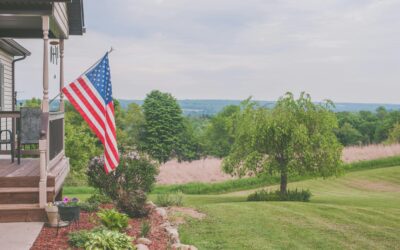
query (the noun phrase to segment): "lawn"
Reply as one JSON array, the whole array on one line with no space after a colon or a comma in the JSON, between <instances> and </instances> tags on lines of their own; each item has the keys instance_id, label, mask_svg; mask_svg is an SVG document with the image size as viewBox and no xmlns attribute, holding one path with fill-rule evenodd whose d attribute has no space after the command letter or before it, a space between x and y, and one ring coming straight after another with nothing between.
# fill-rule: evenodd
<instances>
[{"instance_id":1,"label":"lawn","mask_svg":"<svg viewBox=\"0 0 400 250\"><path fill-rule=\"evenodd\" d=\"M208 195L184 195L184 205L192 207L208 215L204 220L191 219L185 224L180 226L180 233L182 242L195 245L200 249L348 249L400 249L400 166L399 166L348 172L339 178L305 180L288 184L290 189L301 188L310 189L313 195L309 203L293 202L246 202L246 196L254 190L244 190L222 194ZM69 196L77 196L83 199L87 198L94 191L90 188L70 187L65 190L65 194ZM152 194L149 199L154 199L157 194ZM269 186L270 189L275 189L279 186ZM244 188L248 189L249 185Z\"/></svg>"},{"instance_id":2,"label":"lawn","mask_svg":"<svg viewBox=\"0 0 400 250\"><path fill-rule=\"evenodd\" d=\"M253 191L245 191L219 195L186 195L184 202L186 206L192 206L207 214L206 220L191 220L180 228L181 238L183 242L196 245L201 249L334 249L400 249L400 167L390 167L349 173L342 177L325 180L319 179L291 183L289 188L308 188L314 193L310 203L290 202L246 202L246 195Z\"/></svg>"}]
</instances>

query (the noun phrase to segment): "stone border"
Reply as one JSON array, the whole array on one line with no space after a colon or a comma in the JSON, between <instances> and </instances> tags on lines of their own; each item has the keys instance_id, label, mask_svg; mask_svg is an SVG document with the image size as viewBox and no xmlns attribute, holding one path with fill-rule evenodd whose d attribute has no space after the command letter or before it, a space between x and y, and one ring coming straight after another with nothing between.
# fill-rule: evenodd
<instances>
[{"instance_id":1,"label":"stone border","mask_svg":"<svg viewBox=\"0 0 400 250\"><path fill-rule=\"evenodd\" d=\"M151 201L147 203L152 209L163 218L164 222L161 226L162 227L163 227L167 234L169 239L169 243L171 247L172 250L198 250L197 247L190 245L186 245L181 243L180 240L177 226L174 226L168 219L168 214L165 208L161 207L158 207ZM138 250L146 250L143 248L139 248L138 246Z\"/></svg>"}]
</instances>

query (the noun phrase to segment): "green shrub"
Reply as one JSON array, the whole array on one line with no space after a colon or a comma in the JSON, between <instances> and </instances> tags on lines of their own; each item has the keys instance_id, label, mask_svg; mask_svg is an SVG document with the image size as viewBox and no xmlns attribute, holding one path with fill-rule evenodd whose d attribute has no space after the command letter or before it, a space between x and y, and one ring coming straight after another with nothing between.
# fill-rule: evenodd
<instances>
[{"instance_id":1,"label":"green shrub","mask_svg":"<svg viewBox=\"0 0 400 250\"><path fill-rule=\"evenodd\" d=\"M68 241L71 246L79 248L84 248L85 243L87 242L89 238L89 233L90 235L91 231L85 230L82 230L78 231L70 232L68 235ZM95 231L94 229L93 231Z\"/></svg>"},{"instance_id":2,"label":"green shrub","mask_svg":"<svg viewBox=\"0 0 400 250\"><path fill-rule=\"evenodd\" d=\"M151 230L151 224L147 221L146 220L141 223L140 234L141 237L147 237L148 234Z\"/></svg>"},{"instance_id":3,"label":"green shrub","mask_svg":"<svg viewBox=\"0 0 400 250\"><path fill-rule=\"evenodd\" d=\"M307 202L309 201L311 196L311 192L308 190L304 190L298 191L296 188L293 192L293 190L288 190L286 194L282 194L279 190L275 191L261 190L249 195L247 198L248 201L300 201Z\"/></svg>"},{"instance_id":4,"label":"green shrub","mask_svg":"<svg viewBox=\"0 0 400 250\"><path fill-rule=\"evenodd\" d=\"M120 213L114 209L104 209L97 213L97 215L99 218L101 223L107 228L114 231L121 231L127 228L128 224L129 217L126 214Z\"/></svg>"},{"instance_id":5,"label":"green shrub","mask_svg":"<svg viewBox=\"0 0 400 250\"><path fill-rule=\"evenodd\" d=\"M102 249L107 250L133 250L137 248L131 243L134 239L122 233L102 228L97 228L90 231L84 230L69 233L69 243L72 247L81 248L88 250Z\"/></svg>"},{"instance_id":6,"label":"green shrub","mask_svg":"<svg viewBox=\"0 0 400 250\"><path fill-rule=\"evenodd\" d=\"M183 197L182 192L178 192L172 194L166 193L162 194L158 194L155 203L159 206L163 207L174 206L182 206L183 202L182 201Z\"/></svg>"},{"instance_id":7,"label":"green shrub","mask_svg":"<svg viewBox=\"0 0 400 250\"><path fill-rule=\"evenodd\" d=\"M105 195L96 193L92 195L86 200L86 201L90 203L107 204L112 203L112 200L108 197Z\"/></svg>"},{"instance_id":8,"label":"green shrub","mask_svg":"<svg viewBox=\"0 0 400 250\"><path fill-rule=\"evenodd\" d=\"M155 178L158 172L157 164L148 157L149 156L131 153L130 155L121 155L120 164L113 173L108 174L100 170L104 167L104 162L103 158L97 157L92 160L89 165L87 174L89 184L98 189L102 193L114 200L118 208L133 217L139 217L147 215L148 211L145 207L147 197L146 193L150 191L156 179Z\"/></svg>"},{"instance_id":9,"label":"green shrub","mask_svg":"<svg viewBox=\"0 0 400 250\"><path fill-rule=\"evenodd\" d=\"M81 210L88 212L93 212L98 211L99 207L100 204L97 202L81 202L77 205L79 206Z\"/></svg>"}]
</instances>

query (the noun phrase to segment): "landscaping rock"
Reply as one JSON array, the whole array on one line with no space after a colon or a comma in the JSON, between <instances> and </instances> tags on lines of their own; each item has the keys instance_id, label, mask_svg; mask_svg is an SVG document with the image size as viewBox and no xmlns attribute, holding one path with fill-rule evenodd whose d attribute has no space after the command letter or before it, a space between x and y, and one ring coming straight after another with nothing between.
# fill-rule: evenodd
<instances>
[{"instance_id":1,"label":"landscaping rock","mask_svg":"<svg viewBox=\"0 0 400 250\"><path fill-rule=\"evenodd\" d=\"M160 226L164 228L171 227L171 223L168 221L166 221L166 222L160 225Z\"/></svg>"},{"instance_id":2,"label":"landscaping rock","mask_svg":"<svg viewBox=\"0 0 400 250\"><path fill-rule=\"evenodd\" d=\"M152 241L146 238L138 238L137 241L138 244L151 245Z\"/></svg>"},{"instance_id":3,"label":"landscaping rock","mask_svg":"<svg viewBox=\"0 0 400 250\"><path fill-rule=\"evenodd\" d=\"M168 216L167 215L167 211L163 208L158 207L155 209L158 214L165 220L166 220Z\"/></svg>"},{"instance_id":4,"label":"landscaping rock","mask_svg":"<svg viewBox=\"0 0 400 250\"><path fill-rule=\"evenodd\" d=\"M142 244L137 244L136 246L137 250L149 250L149 249L146 245Z\"/></svg>"},{"instance_id":5,"label":"landscaping rock","mask_svg":"<svg viewBox=\"0 0 400 250\"><path fill-rule=\"evenodd\" d=\"M172 243L180 243L179 234L177 229L172 227L166 227L165 229L167 233L170 238Z\"/></svg>"},{"instance_id":6,"label":"landscaping rock","mask_svg":"<svg viewBox=\"0 0 400 250\"><path fill-rule=\"evenodd\" d=\"M199 250L194 246L188 245L177 243L176 243L171 246L172 250Z\"/></svg>"}]
</instances>

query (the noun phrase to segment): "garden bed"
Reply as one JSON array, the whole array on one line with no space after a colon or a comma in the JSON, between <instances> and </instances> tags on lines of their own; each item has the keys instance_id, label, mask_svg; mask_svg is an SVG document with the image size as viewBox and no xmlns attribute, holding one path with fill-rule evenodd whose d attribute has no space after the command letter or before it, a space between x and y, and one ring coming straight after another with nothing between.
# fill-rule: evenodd
<instances>
[{"instance_id":1,"label":"garden bed","mask_svg":"<svg viewBox=\"0 0 400 250\"><path fill-rule=\"evenodd\" d=\"M97 217L95 212L90 213L81 211L79 224L75 223L68 227L60 228L57 236L57 229L44 226L31 249L32 250L45 250L71 249L71 247L68 243L68 234L71 232L86 229L91 229L97 226L95 218ZM153 209L146 218L134 219L130 219L129 222L130 227L125 231L128 235L136 239L140 238L140 228L143 221L146 220L151 224L151 230L147 236L147 238L151 240L151 244L148 246L150 250L156 250L167 249L168 243L168 237L164 229L161 225L164 223L164 219L158 214ZM114 206L110 204L111 205L103 205L102 208L111 208Z\"/></svg>"}]
</instances>

